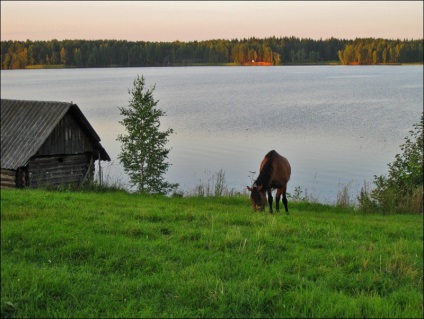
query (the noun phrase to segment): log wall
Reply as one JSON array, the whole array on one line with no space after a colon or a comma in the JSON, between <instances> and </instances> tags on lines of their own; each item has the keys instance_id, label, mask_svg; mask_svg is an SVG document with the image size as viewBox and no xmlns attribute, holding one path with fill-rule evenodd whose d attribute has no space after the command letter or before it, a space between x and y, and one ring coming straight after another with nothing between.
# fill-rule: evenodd
<instances>
[{"instance_id":1,"label":"log wall","mask_svg":"<svg viewBox=\"0 0 424 319\"><path fill-rule=\"evenodd\" d=\"M28 165L28 175L27 185L32 188L43 187L53 187L61 185L68 185L74 187L78 187L86 180L91 179L94 175L94 160L90 153L85 154L63 155L44 157L38 157L31 160Z\"/></svg>"},{"instance_id":2,"label":"log wall","mask_svg":"<svg viewBox=\"0 0 424 319\"><path fill-rule=\"evenodd\" d=\"M1 187L16 188L16 177L17 173L15 170L1 169Z\"/></svg>"}]
</instances>

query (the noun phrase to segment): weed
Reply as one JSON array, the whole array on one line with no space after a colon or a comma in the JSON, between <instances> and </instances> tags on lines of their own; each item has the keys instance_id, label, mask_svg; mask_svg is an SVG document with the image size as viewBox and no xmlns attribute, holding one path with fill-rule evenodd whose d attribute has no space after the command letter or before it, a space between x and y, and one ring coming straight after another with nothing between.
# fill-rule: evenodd
<instances>
[{"instance_id":1,"label":"weed","mask_svg":"<svg viewBox=\"0 0 424 319\"><path fill-rule=\"evenodd\" d=\"M212 174L205 171L205 174L208 174L206 181L201 180L200 178L199 183L192 191L188 193L189 196L208 197L234 196L235 192L234 189L228 191L228 188L225 177L225 172L221 169L213 174Z\"/></svg>"},{"instance_id":2,"label":"weed","mask_svg":"<svg viewBox=\"0 0 424 319\"><path fill-rule=\"evenodd\" d=\"M343 184L339 183L339 190L337 194L336 205L336 206L345 207L349 207L353 205L353 203L350 198L349 191L351 187L352 181L347 182L349 183Z\"/></svg>"}]
</instances>

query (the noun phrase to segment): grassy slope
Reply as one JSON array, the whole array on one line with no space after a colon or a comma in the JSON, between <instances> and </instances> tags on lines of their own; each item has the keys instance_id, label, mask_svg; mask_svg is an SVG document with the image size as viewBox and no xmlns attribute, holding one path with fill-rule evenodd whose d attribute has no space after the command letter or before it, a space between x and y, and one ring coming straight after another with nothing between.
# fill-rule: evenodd
<instances>
[{"instance_id":1,"label":"grassy slope","mask_svg":"<svg viewBox=\"0 0 424 319\"><path fill-rule=\"evenodd\" d=\"M1 317L423 317L423 215L399 215L393 216L365 215L328 206L305 203L288 203L292 213L288 216L251 213L248 198L173 198L110 193L100 194L85 193L1 190Z\"/></svg>"}]
</instances>

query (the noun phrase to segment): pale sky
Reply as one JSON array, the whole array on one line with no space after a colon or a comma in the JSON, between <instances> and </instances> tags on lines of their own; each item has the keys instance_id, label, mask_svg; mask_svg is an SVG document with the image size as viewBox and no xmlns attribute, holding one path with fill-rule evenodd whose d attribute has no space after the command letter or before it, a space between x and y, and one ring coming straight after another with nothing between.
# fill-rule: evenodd
<instances>
[{"instance_id":1,"label":"pale sky","mask_svg":"<svg viewBox=\"0 0 424 319\"><path fill-rule=\"evenodd\" d=\"M340 39L350 39L366 37L394 39L423 39L423 1L261 1L101 1L1 1L1 40L45 40L84 39L88 40L101 39L140 41L170 42L178 40L185 42L199 40L256 38L294 36L299 38L326 39L333 37Z\"/></svg>"}]
</instances>

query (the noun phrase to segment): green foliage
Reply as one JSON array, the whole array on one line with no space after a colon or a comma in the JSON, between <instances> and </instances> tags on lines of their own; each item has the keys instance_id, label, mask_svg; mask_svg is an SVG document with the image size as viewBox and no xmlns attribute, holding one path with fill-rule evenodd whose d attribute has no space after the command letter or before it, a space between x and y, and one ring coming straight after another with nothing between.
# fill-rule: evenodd
<instances>
[{"instance_id":1,"label":"green foliage","mask_svg":"<svg viewBox=\"0 0 424 319\"><path fill-rule=\"evenodd\" d=\"M47 66L61 65L66 67L145 66L160 66L210 64L225 64L229 63L240 64L255 62L263 62L275 65L290 63L325 63L339 60L343 64L358 63L363 64L415 62L423 62L423 49L422 40L355 39L355 41L335 38L315 40L307 38L291 37L250 38L227 40L223 39L186 42L157 42L110 40L88 40L12 41L1 41L1 69L16 69L27 68L31 66Z\"/></svg>"},{"instance_id":2,"label":"green foliage","mask_svg":"<svg viewBox=\"0 0 424 319\"><path fill-rule=\"evenodd\" d=\"M348 41L343 49L339 50L338 53L339 60L341 64L364 64L368 65L372 64L389 63L403 63L412 62L423 63L423 44L422 40L394 40L367 38L358 38L353 41Z\"/></svg>"},{"instance_id":3,"label":"green foliage","mask_svg":"<svg viewBox=\"0 0 424 319\"><path fill-rule=\"evenodd\" d=\"M135 195L122 192L101 193L63 192L50 192L43 190L1 190L1 318L121 318L200 317L217 318L423 318L423 284L422 215L395 215L387 216L363 214L350 209L307 202L292 202L290 215L251 213L248 196L217 198L177 198L158 195Z\"/></svg>"},{"instance_id":4,"label":"green foliage","mask_svg":"<svg viewBox=\"0 0 424 319\"><path fill-rule=\"evenodd\" d=\"M164 180L163 176L171 164L166 161L170 150L165 148L168 138L174 131L170 128L165 131L160 131L160 117L165 115L165 112L156 107L158 102L153 97L154 86L149 89L145 89L145 80L143 76L137 76L133 83L133 88L128 92L131 96L128 108L123 107L119 107L120 113L124 118L119 122L125 127L127 134L118 136L117 140L121 142L121 152L118 156L125 170L130 176L130 182L132 186L136 186L139 192L156 193L167 193L175 189L178 185L169 183Z\"/></svg>"},{"instance_id":5,"label":"green foliage","mask_svg":"<svg viewBox=\"0 0 424 319\"><path fill-rule=\"evenodd\" d=\"M424 156L423 151L423 125L424 113L422 114L420 123L414 124L409 137L405 137L405 143L400 146L402 153L396 155L393 163L388 164L389 169L388 176L374 176L375 189L370 192L364 187L358 199L362 210L370 210L374 211L378 209L385 212L408 213L423 213L423 160Z\"/></svg>"}]
</instances>

